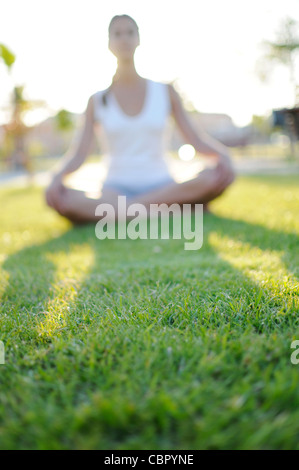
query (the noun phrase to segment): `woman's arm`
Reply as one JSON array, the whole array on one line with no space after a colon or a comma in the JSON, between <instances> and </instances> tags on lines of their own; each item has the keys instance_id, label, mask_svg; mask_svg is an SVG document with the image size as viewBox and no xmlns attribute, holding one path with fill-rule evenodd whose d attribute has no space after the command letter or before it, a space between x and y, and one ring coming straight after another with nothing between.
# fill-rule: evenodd
<instances>
[{"instance_id":1,"label":"woman's arm","mask_svg":"<svg viewBox=\"0 0 299 470\"><path fill-rule=\"evenodd\" d=\"M198 130L194 128L193 124L184 108L181 98L177 92L171 84L168 84L172 109L172 114L178 127L187 143L191 144L195 149L197 151L206 155L215 156L219 158L223 157L229 160L230 153L227 147L212 137L202 128Z\"/></svg>"},{"instance_id":2,"label":"woman's arm","mask_svg":"<svg viewBox=\"0 0 299 470\"><path fill-rule=\"evenodd\" d=\"M74 142L64 155L63 159L59 163L53 170L53 175L55 179L61 179L66 175L75 171L81 166L87 157L93 143L94 135L94 114L93 101L92 96L89 99L85 113L85 119L84 126L80 135L78 141Z\"/></svg>"},{"instance_id":3,"label":"woman's arm","mask_svg":"<svg viewBox=\"0 0 299 470\"><path fill-rule=\"evenodd\" d=\"M52 170L53 176L50 184L45 191L45 198L48 205L61 213L63 201L63 196L66 189L63 183L63 177L69 173L76 171L82 164L86 158L93 142L94 134L94 122L93 101L92 96L89 99L85 113L85 121L83 130L78 142L74 145L72 145L65 155L62 162L59 162L59 165L57 169Z\"/></svg>"}]
</instances>

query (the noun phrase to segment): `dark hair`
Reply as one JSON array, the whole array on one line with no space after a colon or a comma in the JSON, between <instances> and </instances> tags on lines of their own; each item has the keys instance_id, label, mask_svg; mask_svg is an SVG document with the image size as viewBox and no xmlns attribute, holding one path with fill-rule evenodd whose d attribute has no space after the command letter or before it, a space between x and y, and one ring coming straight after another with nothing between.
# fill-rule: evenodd
<instances>
[{"instance_id":1,"label":"dark hair","mask_svg":"<svg viewBox=\"0 0 299 470\"><path fill-rule=\"evenodd\" d=\"M123 15L115 15L111 20L108 27L108 35L110 35L112 25L115 20L121 18L126 18L131 20L134 24L137 30L137 31L139 35L139 29L137 24L135 20L130 16L126 14L121 14ZM102 98L102 103L105 107L107 104L107 96L112 85L114 81L114 76L113 75L112 82L105 92L103 93Z\"/></svg>"},{"instance_id":2,"label":"dark hair","mask_svg":"<svg viewBox=\"0 0 299 470\"><path fill-rule=\"evenodd\" d=\"M137 24L135 20L130 16L126 14L121 14L123 15L115 15L111 20L108 29L108 33L110 36L111 30L111 29L113 22L117 19L122 18L126 18L131 20L134 24L136 28L138 33L139 33L139 29Z\"/></svg>"}]
</instances>

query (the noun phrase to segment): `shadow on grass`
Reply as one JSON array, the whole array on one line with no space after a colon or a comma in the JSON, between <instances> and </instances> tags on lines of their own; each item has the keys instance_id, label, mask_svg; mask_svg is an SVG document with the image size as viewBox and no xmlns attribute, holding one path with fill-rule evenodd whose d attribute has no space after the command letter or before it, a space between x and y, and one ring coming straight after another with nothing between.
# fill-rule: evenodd
<instances>
[{"instance_id":1,"label":"shadow on grass","mask_svg":"<svg viewBox=\"0 0 299 470\"><path fill-rule=\"evenodd\" d=\"M31 328L36 330L35 340L40 341L39 327L49 315L47 308L48 302L55 299L56 294L54 290L56 269L55 263L49 260L49 256L59 252L70 253L75 247L79 250L82 243L90 245L94 258L92 266L80 282L74 300L65 299L69 309L62 314L67 330L70 325L72 329L85 321L94 324L108 311L121 319L125 312L130 312L130 318L138 321L138 310L151 311L149 322L154 321L157 314L163 312L164 318L163 323L176 326L175 314L176 302L180 302L179 289L196 292L199 312L203 302L209 301L211 309L217 313L221 307L221 299L226 298L233 299L241 286L253 300L262 298L271 309L271 304L278 311L284 308L283 299L274 300L272 287L261 286L225 260L221 256L209 241L210 234L215 232L220 236L225 236L264 250L282 251L281 259L289 275L297 280L296 264L292 257L292 252L298 245L298 235L270 229L260 225L209 214L204 216L204 243L199 251L184 251L183 240L98 240L95 235L94 224L73 227L61 236L41 244L27 247L8 257L1 267L10 275L2 297L2 303L9 318L13 323L13 327L22 325L19 336L34 339ZM255 327L261 332L265 326L257 324L261 317L259 315ZM54 323L48 339L55 334L56 328ZM256 304L248 301L248 309L256 308ZM76 322L71 321L73 312L77 312ZM147 294L153 291L162 295L153 296ZM169 292L176 301L169 302ZM288 315L284 315L284 322L288 322ZM60 330L61 322L56 325ZM43 337L47 340L47 331ZM232 308L239 308L231 303ZM229 322L229 311L227 317Z\"/></svg>"},{"instance_id":2,"label":"shadow on grass","mask_svg":"<svg viewBox=\"0 0 299 470\"><path fill-rule=\"evenodd\" d=\"M290 233L267 228L262 225L249 223L243 220L236 220L221 216L213 216L214 220L217 225L215 228L217 232L220 236L225 236L233 239L238 242L247 243L262 250L279 251L281 252L281 261L284 263L286 271L296 280L298 280L298 268L293 256L296 254L299 243L299 236L295 233Z\"/></svg>"}]
</instances>

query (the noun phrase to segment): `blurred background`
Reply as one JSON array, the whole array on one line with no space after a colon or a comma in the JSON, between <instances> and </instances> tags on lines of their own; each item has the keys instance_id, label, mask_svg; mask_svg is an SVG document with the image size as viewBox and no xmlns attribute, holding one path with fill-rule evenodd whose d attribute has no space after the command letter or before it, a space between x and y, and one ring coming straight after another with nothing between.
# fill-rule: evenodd
<instances>
[{"instance_id":1,"label":"blurred background","mask_svg":"<svg viewBox=\"0 0 299 470\"><path fill-rule=\"evenodd\" d=\"M79 136L88 99L94 93L109 86L116 67L116 59L108 49L108 25L113 15L126 13L133 17L139 26L141 44L135 54L136 69L141 76L166 83L171 82L180 94L195 126L200 125L211 135L230 147L237 170L241 172L270 171L296 171L299 163L299 0L253 0L249 2L212 0L205 2L194 0L176 1L170 0L145 2L113 0L104 4L95 0L26 0L6 0L2 3L0 27L0 185L18 180L48 182L49 172ZM188 178L198 163L194 149L183 140L171 118L167 130L167 157L179 179ZM100 134L91 154L78 175L72 175L74 185L90 188L105 177L105 159Z\"/></svg>"}]
</instances>

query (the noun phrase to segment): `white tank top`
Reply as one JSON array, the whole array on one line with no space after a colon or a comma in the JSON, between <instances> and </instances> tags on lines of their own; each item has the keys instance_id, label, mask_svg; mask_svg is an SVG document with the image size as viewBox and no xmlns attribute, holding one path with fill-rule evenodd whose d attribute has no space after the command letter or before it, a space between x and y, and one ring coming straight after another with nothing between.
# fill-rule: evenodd
<instances>
[{"instance_id":1,"label":"white tank top","mask_svg":"<svg viewBox=\"0 0 299 470\"><path fill-rule=\"evenodd\" d=\"M165 157L165 130L168 117L171 111L171 104L167 84L146 79L146 95L143 108L137 116L129 116L122 110L111 89L106 96L106 107L102 102L102 96L105 90L96 92L93 96L95 121L100 123L101 134L104 139L103 145L108 158L108 168L105 182L108 183L125 185L137 190L144 188L144 186L159 183L172 178Z\"/></svg>"}]
</instances>

